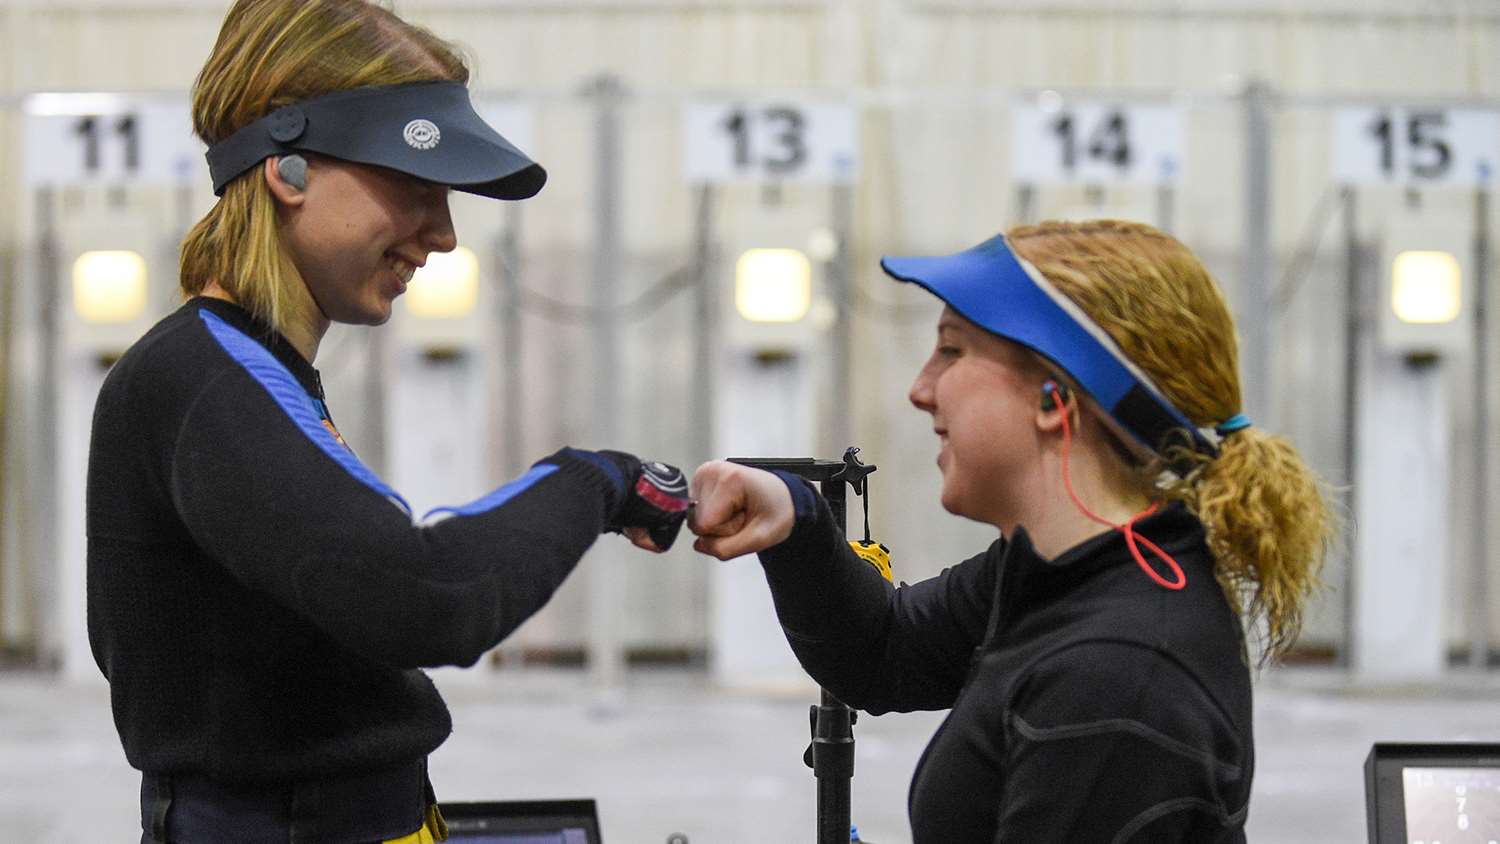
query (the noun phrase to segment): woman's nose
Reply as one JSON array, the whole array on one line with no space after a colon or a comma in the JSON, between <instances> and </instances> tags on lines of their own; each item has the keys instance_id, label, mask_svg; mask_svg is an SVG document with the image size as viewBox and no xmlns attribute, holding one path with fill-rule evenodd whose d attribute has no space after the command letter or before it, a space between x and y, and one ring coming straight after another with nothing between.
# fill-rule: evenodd
<instances>
[{"instance_id":1,"label":"woman's nose","mask_svg":"<svg viewBox=\"0 0 1500 844\"><path fill-rule=\"evenodd\" d=\"M449 252L456 248L457 240L446 193L445 191L440 197L434 200L429 210L428 219L423 232L423 244L430 252Z\"/></svg>"},{"instance_id":2,"label":"woman's nose","mask_svg":"<svg viewBox=\"0 0 1500 844\"><path fill-rule=\"evenodd\" d=\"M929 367L925 366L917 375L910 387L908 396L909 400L916 408L925 412L932 413L935 407L933 399L932 380Z\"/></svg>"}]
</instances>

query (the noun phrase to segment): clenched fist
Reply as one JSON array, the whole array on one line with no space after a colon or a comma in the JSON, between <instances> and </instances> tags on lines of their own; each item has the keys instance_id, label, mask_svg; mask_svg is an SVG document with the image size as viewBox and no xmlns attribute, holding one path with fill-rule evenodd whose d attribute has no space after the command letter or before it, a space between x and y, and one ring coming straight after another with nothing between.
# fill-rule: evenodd
<instances>
[{"instance_id":1,"label":"clenched fist","mask_svg":"<svg viewBox=\"0 0 1500 844\"><path fill-rule=\"evenodd\" d=\"M795 522L795 510L790 492L782 478L768 472L724 461L711 461L700 466L693 475L690 496L696 503L689 519L689 529L698 536L694 549L723 560L761 551L781 543L790 536Z\"/></svg>"}]
</instances>

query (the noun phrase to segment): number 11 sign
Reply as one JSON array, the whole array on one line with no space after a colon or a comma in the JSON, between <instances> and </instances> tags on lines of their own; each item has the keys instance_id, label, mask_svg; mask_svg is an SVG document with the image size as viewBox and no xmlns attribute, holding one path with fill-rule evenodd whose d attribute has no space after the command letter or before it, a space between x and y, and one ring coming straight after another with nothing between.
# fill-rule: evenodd
<instances>
[{"instance_id":1,"label":"number 11 sign","mask_svg":"<svg viewBox=\"0 0 1500 844\"><path fill-rule=\"evenodd\" d=\"M32 187L69 185L135 183L168 184L208 184L208 175L203 146L193 135L187 100L143 96L77 93L79 94L34 94L25 101L23 173L25 183Z\"/></svg>"},{"instance_id":2,"label":"number 11 sign","mask_svg":"<svg viewBox=\"0 0 1500 844\"><path fill-rule=\"evenodd\" d=\"M856 109L846 104L779 99L750 101L695 102L686 107L684 125L686 147L685 176L692 182L774 182L801 181L843 183L854 181L858 167L858 134Z\"/></svg>"}]
</instances>

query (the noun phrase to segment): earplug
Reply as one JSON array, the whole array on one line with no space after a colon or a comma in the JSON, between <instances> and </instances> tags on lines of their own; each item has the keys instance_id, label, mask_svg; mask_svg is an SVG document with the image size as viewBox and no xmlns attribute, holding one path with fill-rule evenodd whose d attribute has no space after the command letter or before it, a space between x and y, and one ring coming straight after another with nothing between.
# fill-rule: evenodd
<instances>
[{"instance_id":1,"label":"earplug","mask_svg":"<svg viewBox=\"0 0 1500 844\"><path fill-rule=\"evenodd\" d=\"M306 184L307 162L305 158L299 155L292 154L281 157L277 164L277 171L283 181L290 186L298 190L305 190Z\"/></svg>"},{"instance_id":2,"label":"earplug","mask_svg":"<svg viewBox=\"0 0 1500 844\"><path fill-rule=\"evenodd\" d=\"M1041 385L1041 409L1045 411L1053 411L1057 409L1057 401L1060 400L1065 403L1070 399L1070 393L1067 387L1049 378Z\"/></svg>"}]
</instances>

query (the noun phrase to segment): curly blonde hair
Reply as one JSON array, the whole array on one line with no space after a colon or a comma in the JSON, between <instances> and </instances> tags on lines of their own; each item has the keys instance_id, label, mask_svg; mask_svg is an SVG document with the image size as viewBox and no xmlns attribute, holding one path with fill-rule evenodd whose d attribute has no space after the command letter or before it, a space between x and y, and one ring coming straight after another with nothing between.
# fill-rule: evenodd
<instances>
[{"instance_id":1,"label":"curly blonde hair","mask_svg":"<svg viewBox=\"0 0 1500 844\"><path fill-rule=\"evenodd\" d=\"M1242 411L1235 327L1223 295L1199 260L1178 240L1148 225L1112 220L1053 222L1010 228L1008 243L1097 323L1195 425L1208 429ZM1320 585L1319 574L1337 528L1328 484L1310 469L1287 439L1251 426L1225 436L1216 459L1175 447L1168 460L1188 459L1195 468L1182 477L1156 472L1160 465L1145 468L1159 496L1183 502L1205 525L1208 545L1216 561L1216 576L1232 607L1250 628L1264 620L1263 660L1275 661L1285 654L1298 636L1306 600Z\"/></svg>"},{"instance_id":2,"label":"curly blonde hair","mask_svg":"<svg viewBox=\"0 0 1500 844\"><path fill-rule=\"evenodd\" d=\"M328 93L360 87L434 81L469 81L469 68L457 48L421 27L409 24L385 8L363 0L238 0L227 13L216 43L193 87L192 108L195 135L211 146L282 106ZM185 296L197 295L214 280L261 321L279 331L300 277L281 247L275 202L257 167L228 183L216 206L185 236L180 257L180 285Z\"/></svg>"}]
</instances>

